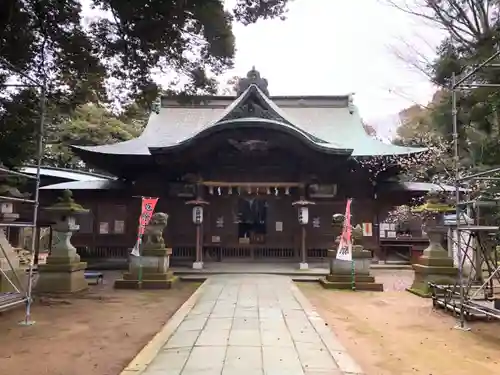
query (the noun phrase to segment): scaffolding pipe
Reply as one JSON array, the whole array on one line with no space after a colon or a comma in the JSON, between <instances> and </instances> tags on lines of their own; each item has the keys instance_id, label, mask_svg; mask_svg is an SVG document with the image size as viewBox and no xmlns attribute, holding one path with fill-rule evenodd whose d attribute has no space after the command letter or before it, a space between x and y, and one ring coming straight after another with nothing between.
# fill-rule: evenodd
<instances>
[{"instance_id":1,"label":"scaffolding pipe","mask_svg":"<svg viewBox=\"0 0 500 375\"><path fill-rule=\"evenodd\" d=\"M0 202L1 200L8 201L18 202L25 203L29 203L34 204L35 202L35 200L26 199L22 198L11 197L7 196L0 196Z\"/></svg>"},{"instance_id":2,"label":"scaffolding pipe","mask_svg":"<svg viewBox=\"0 0 500 375\"><path fill-rule=\"evenodd\" d=\"M2 253L8 264L12 272L15 277L16 281L21 288L24 289L21 281L12 263L3 246L0 243L0 248ZM10 278L6 276L4 271L0 268L1 273L5 276L7 280L16 291L16 292L20 293L20 291Z\"/></svg>"},{"instance_id":3,"label":"scaffolding pipe","mask_svg":"<svg viewBox=\"0 0 500 375\"><path fill-rule=\"evenodd\" d=\"M453 71L452 78L452 116L454 155L455 167L455 191L456 205L455 209L456 217L456 228L457 240L456 242L457 250L460 296L460 306L461 304L460 312L459 327L465 330L464 297L463 274L461 240L460 221L461 219L460 214L460 210L458 203L460 200L460 174L459 153L458 130L457 111L456 84L456 76Z\"/></svg>"},{"instance_id":4,"label":"scaffolding pipe","mask_svg":"<svg viewBox=\"0 0 500 375\"><path fill-rule=\"evenodd\" d=\"M0 300L0 311L26 302L25 320L20 324L27 325L32 325L31 316L32 291L33 283L33 267L36 239L35 235L36 231L38 217L39 203L39 196L41 172L41 166L43 155L43 135L46 107L46 76L42 85L24 72L18 70L8 61L4 57L0 57L0 62L7 66L12 72L28 80L31 84L16 84L15 87L35 87L40 88L40 116L39 127L36 135L36 158L37 162L36 169L36 177L8 169L0 165L0 172L19 176L36 180L35 187L35 194L34 200L6 197L0 196L0 199L34 204L33 209L33 223L0 223L0 227L29 227L33 228L31 247L31 251L28 272L28 284L23 297L18 300L3 303ZM12 264L7 257L9 265L13 270ZM7 278L11 284L13 281Z\"/></svg>"},{"instance_id":5,"label":"scaffolding pipe","mask_svg":"<svg viewBox=\"0 0 500 375\"><path fill-rule=\"evenodd\" d=\"M480 172L467 176L462 177L458 179L460 183L461 182L471 180L475 180L477 176L478 177L479 177L487 175L491 173L495 173L500 172L500 167L496 167L485 171Z\"/></svg>"},{"instance_id":6,"label":"scaffolding pipe","mask_svg":"<svg viewBox=\"0 0 500 375\"><path fill-rule=\"evenodd\" d=\"M33 223L23 223L11 222L9 223L0 223L0 227L34 227L37 226Z\"/></svg>"},{"instance_id":7,"label":"scaffolding pipe","mask_svg":"<svg viewBox=\"0 0 500 375\"><path fill-rule=\"evenodd\" d=\"M12 307L16 306L25 302L26 297L23 297L18 300L10 302L6 304L1 304L0 302L0 311L8 309L11 307Z\"/></svg>"},{"instance_id":8,"label":"scaffolding pipe","mask_svg":"<svg viewBox=\"0 0 500 375\"><path fill-rule=\"evenodd\" d=\"M467 74L457 81L456 77L454 72L452 76L456 78L452 78L452 88L451 86L452 91L453 91L474 75L476 73L483 68L489 65L490 65L491 60L492 61L499 56L500 56L500 49L491 56L480 64L476 66Z\"/></svg>"},{"instance_id":9,"label":"scaffolding pipe","mask_svg":"<svg viewBox=\"0 0 500 375\"><path fill-rule=\"evenodd\" d=\"M24 325L30 325L34 323L31 320L31 311L32 295L33 279L34 261L36 250L35 248L37 243L36 239L38 232L36 226L38 219L39 204L40 176L43 153L43 134L45 122L46 98L46 86L45 81L41 91L40 113L41 111L37 140L37 170L36 175L35 198L33 213L33 220L34 226L31 241L31 252L29 261L28 276L28 284L26 296L26 311Z\"/></svg>"},{"instance_id":10,"label":"scaffolding pipe","mask_svg":"<svg viewBox=\"0 0 500 375\"><path fill-rule=\"evenodd\" d=\"M0 166L0 172L6 172L9 174L10 174L26 178L31 179L36 179L36 176L30 175L12 170L4 167Z\"/></svg>"}]
</instances>

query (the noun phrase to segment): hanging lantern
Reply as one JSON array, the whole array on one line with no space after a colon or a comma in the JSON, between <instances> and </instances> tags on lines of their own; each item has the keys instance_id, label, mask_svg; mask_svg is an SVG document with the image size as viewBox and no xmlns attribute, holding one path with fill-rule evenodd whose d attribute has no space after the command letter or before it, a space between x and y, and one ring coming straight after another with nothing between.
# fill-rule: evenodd
<instances>
[{"instance_id":1,"label":"hanging lantern","mask_svg":"<svg viewBox=\"0 0 500 375\"><path fill-rule=\"evenodd\" d=\"M240 195L241 193L241 189L238 185L237 190L237 194Z\"/></svg>"},{"instance_id":2,"label":"hanging lantern","mask_svg":"<svg viewBox=\"0 0 500 375\"><path fill-rule=\"evenodd\" d=\"M279 196L278 195L279 192L277 187L275 187L274 190L275 196Z\"/></svg>"},{"instance_id":3,"label":"hanging lantern","mask_svg":"<svg viewBox=\"0 0 500 375\"><path fill-rule=\"evenodd\" d=\"M221 193L221 188L219 187L218 186L217 191L219 196L221 196L222 192Z\"/></svg>"},{"instance_id":4,"label":"hanging lantern","mask_svg":"<svg viewBox=\"0 0 500 375\"><path fill-rule=\"evenodd\" d=\"M298 210L298 218L299 224L304 225L308 224L309 215L308 208L307 206L300 206Z\"/></svg>"},{"instance_id":5,"label":"hanging lantern","mask_svg":"<svg viewBox=\"0 0 500 375\"><path fill-rule=\"evenodd\" d=\"M252 193L251 187L249 185L247 188L247 193L250 194Z\"/></svg>"},{"instance_id":6,"label":"hanging lantern","mask_svg":"<svg viewBox=\"0 0 500 375\"><path fill-rule=\"evenodd\" d=\"M213 195L213 192L214 194L213 186L209 186L209 194L212 195Z\"/></svg>"},{"instance_id":7,"label":"hanging lantern","mask_svg":"<svg viewBox=\"0 0 500 375\"><path fill-rule=\"evenodd\" d=\"M233 191L232 189L234 188L230 187L228 189L228 195L232 195Z\"/></svg>"},{"instance_id":8,"label":"hanging lantern","mask_svg":"<svg viewBox=\"0 0 500 375\"><path fill-rule=\"evenodd\" d=\"M193 209L192 214L193 212L193 223L198 225L202 223L203 221L203 207L201 206L194 206Z\"/></svg>"},{"instance_id":9,"label":"hanging lantern","mask_svg":"<svg viewBox=\"0 0 500 375\"><path fill-rule=\"evenodd\" d=\"M286 187L285 191L285 195L289 195L290 194L289 187Z\"/></svg>"},{"instance_id":10,"label":"hanging lantern","mask_svg":"<svg viewBox=\"0 0 500 375\"><path fill-rule=\"evenodd\" d=\"M266 189L266 194L269 195L271 194L270 188L268 186Z\"/></svg>"}]
</instances>

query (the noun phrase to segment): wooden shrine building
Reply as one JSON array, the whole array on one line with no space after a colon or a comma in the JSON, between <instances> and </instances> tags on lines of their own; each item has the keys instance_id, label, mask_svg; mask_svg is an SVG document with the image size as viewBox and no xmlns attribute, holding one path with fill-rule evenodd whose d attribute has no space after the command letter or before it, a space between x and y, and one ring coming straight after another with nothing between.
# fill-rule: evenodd
<instances>
[{"instance_id":1,"label":"wooden shrine building","mask_svg":"<svg viewBox=\"0 0 500 375\"><path fill-rule=\"evenodd\" d=\"M49 203L63 189L71 189L76 200L92 213L79 219L80 231L73 236L73 242L84 258L111 257L126 259L135 241L140 205L139 196L160 197L155 211L169 214L168 225L164 233L166 244L173 249L173 263L191 264L196 261L269 261L284 260L305 263L324 259L328 248L333 246L332 214L344 212L346 199L353 197L353 222L365 226L365 247L377 252L379 246L378 221L387 210L409 197L385 182L399 173L397 166L387 168L374 179L373 168L382 168L383 161L423 151L384 143L368 135L364 129L360 115L350 96L269 96L267 81L253 68L240 82L237 96L196 97L188 103L174 98L162 98L160 110L152 113L145 129L139 137L120 143L98 146L73 146L74 150L87 164L117 177L59 183L43 187L42 199ZM203 208L203 221L198 230L193 222L193 207L189 203L197 200L206 202ZM296 201L308 201L309 220L301 229Z\"/></svg>"}]
</instances>

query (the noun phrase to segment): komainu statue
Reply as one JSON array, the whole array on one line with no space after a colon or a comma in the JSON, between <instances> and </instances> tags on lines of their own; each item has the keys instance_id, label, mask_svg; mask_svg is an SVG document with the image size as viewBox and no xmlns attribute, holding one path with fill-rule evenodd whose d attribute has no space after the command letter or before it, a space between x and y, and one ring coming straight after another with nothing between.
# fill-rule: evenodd
<instances>
[{"instance_id":1,"label":"komainu statue","mask_svg":"<svg viewBox=\"0 0 500 375\"><path fill-rule=\"evenodd\" d=\"M168 215L165 213L158 212L154 213L149 223L146 227L144 233L144 248L153 248L160 249L165 247L163 236L163 230L167 225L168 219Z\"/></svg>"}]
</instances>

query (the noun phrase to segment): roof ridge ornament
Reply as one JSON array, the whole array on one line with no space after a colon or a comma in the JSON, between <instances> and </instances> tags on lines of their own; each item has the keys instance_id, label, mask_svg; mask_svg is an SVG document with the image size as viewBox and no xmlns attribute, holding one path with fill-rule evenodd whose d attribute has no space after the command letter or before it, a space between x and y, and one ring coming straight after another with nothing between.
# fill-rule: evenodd
<instances>
[{"instance_id":1,"label":"roof ridge ornament","mask_svg":"<svg viewBox=\"0 0 500 375\"><path fill-rule=\"evenodd\" d=\"M154 101L151 106L151 111L157 114L159 114L161 109L162 103L160 94Z\"/></svg>"},{"instance_id":2,"label":"roof ridge ornament","mask_svg":"<svg viewBox=\"0 0 500 375\"><path fill-rule=\"evenodd\" d=\"M356 108L354 104L354 92L350 92L352 93L348 94L348 101L347 106L350 114L352 115L355 111Z\"/></svg>"},{"instance_id":3,"label":"roof ridge ornament","mask_svg":"<svg viewBox=\"0 0 500 375\"><path fill-rule=\"evenodd\" d=\"M237 85L237 95L239 96L247 89L253 84L257 86L266 96L269 96L268 83L267 79L261 77L260 72L255 69L255 66L252 66L252 69L248 72L246 77L239 79Z\"/></svg>"}]
</instances>

